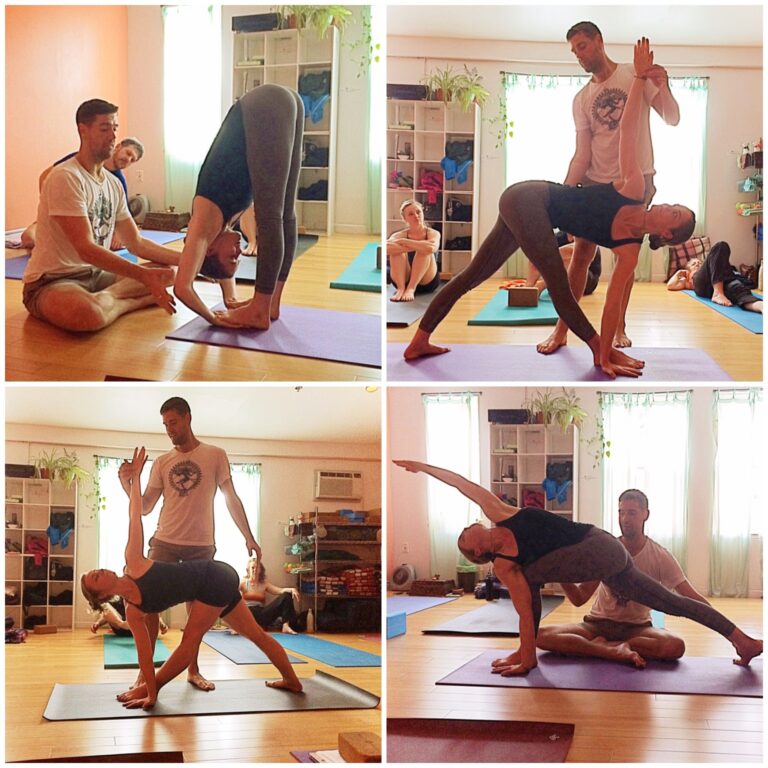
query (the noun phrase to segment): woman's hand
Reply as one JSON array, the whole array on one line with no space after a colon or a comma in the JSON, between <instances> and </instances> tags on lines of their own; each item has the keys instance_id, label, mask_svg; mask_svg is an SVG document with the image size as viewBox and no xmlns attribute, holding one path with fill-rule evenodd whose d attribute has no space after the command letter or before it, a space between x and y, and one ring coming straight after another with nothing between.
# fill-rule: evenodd
<instances>
[{"instance_id":1,"label":"woman's hand","mask_svg":"<svg viewBox=\"0 0 768 768\"><path fill-rule=\"evenodd\" d=\"M423 463L415 461L409 460L393 460L394 464L403 468L407 471L411 472L416 473L423 471Z\"/></svg>"},{"instance_id":2,"label":"woman's hand","mask_svg":"<svg viewBox=\"0 0 768 768\"><path fill-rule=\"evenodd\" d=\"M235 309L250 304L250 299L243 300L239 300L236 298L226 298L224 301L227 310L231 309Z\"/></svg>"},{"instance_id":3,"label":"woman's hand","mask_svg":"<svg viewBox=\"0 0 768 768\"><path fill-rule=\"evenodd\" d=\"M237 308L233 306L228 308L228 310L217 310L213 312L212 317L209 321L215 326L231 328L241 328L246 327L244 324L233 322L229 316L229 309ZM251 302L247 301L240 305L243 306Z\"/></svg>"},{"instance_id":4,"label":"woman's hand","mask_svg":"<svg viewBox=\"0 0 768 768\"><path fill-rule=\"evenodd\" d=\"M139 479L147 459L146 452L144 447L138 448L138 447L134 449L133 460L124 462L120 469L122 473L124 470L125 475L129 482L132 482Z\"/></svg>"},{"instance_id":5,"label":"woman's hand","mask_svg":"<svg viewBox=\"0 0 768 768\"><path fill-rule=\"evenodd\" d=\"M156 704L157 696L148 696L146 685L142 684L117 696L117 699L122 703L125 708L132 709L142 708L146 710L151 708Z\"/></svg>"},{"instance_id":6,"label":"woman's hand","mask_svg":"<svg viewBox=\"0 0 768 768\"><path fill-rule=\"evenodd\" d=\"M519 649L506 657L492 661L492 674L499 674L504 677L517 676L521 676L525 675L533 668L538 665L536 661L526 665L522 664L522 657L521 650Z\"/></svg>"},{"instance_id":7,"label":"woman's hand","mask_svg":"<svg viewBox=\"0 0 768 768\"><path fill-rule=\"evenodd\" d=\"M649 40L644 37L636 42L634 50L634 67L636 76L642 78L648 77L653 67L653 54L650 50Z\"/></svg>"}]
</instances>

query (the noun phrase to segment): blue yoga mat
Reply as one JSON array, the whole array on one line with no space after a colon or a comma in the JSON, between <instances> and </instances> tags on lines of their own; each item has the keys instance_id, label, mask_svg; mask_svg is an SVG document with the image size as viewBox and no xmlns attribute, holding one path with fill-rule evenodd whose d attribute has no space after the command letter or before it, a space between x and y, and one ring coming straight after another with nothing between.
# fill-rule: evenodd
<instances>
[{"instance_id":1,"label":"blue yoga mat","mask_svg":"<svg viewBox=\"0 0 768 768\"><path fill-rule=\"evenodd\" d=\"M163 245L183 239L186 234L185 232L141 229L139 231L141 236L159 245Z\"/></svg>"},{"instance_id":2,"label":"blue yoga mat","mask_svg":"<svg viewBox=\"0 0 768 768\"><path fill-rule=\"evenodd\" d=\"M684 290L683 293L721 314L746 329L755 334L763 334L763 317L761 313L753 312L745 310L737 306L732 306L728 307L720 305L708 299L698 297L692 290ZM756 301L762 298L758 296L755 296Z\"/></svg>"},{"instance_id":3,"label":"blue yoga mat","mask_svg":"<svg viewBox=\"0 0 768 768\"><path fill-rule=\"evenodd\" d=\"M25 255L16 257L6 260L6 270L5 275L6 279L21 280L31 255L27 254ZM138 258L132 254L126 249L122 249L113 253L133 263L138 263Z\"/></svg>"},{"instance_id":4,"label":"blue yoga mat","mask_svg":"<svg viewBox=\"0 0 768 768\"><path fill-rule=\"evenodd\" d=\"M509 307L507 290L498 290L491 299L475 317L468 321L468 325L500 326L515 325L555 325L558 319L558 315L547 292L543 292L536 307Z\"/></svg>"},{"instance_id":5,"label":"blue yoga mat","mask_svg":"<svg viewBox=\"0 0 768 768\"><path fill-rule=\"evenodd\" d=\"M118 669L139 668L138 657L134 639L132 636L120 636L105 634L103 638L104 658L104 669ZM170 657L171 652L165 644L158 639L154 653L154 666L160 666Z\"/></svg>"},{"instance_id":6,"label":"blue yoga mat","mask_svg":"<svg viewBox=\"0 0 768 768\"><path fill-rule=\"evenodd\" d=\"M245 637L226 631L208 631L203 638L204 643L236 664L271 664L269 660L261 649ZM293 664L302 664L307 662L296 657L289 655L289 661Z\"/></svg>"},{"instance_id":7,"label":"blue yoga mat","mask_svg":"<svg viewBox=\"0 0 768 768\"><path fill-rule=\"evenodd\" d=\"M330 288L349 290L354 290L380 293L382 288L382 271L376 268L376 253L379 243L368 243L335 281L330 282Z\"/></svg>"},{"instance_id":8,"label":"blue yoga mat","mask_svg":"<svg viewBox=\"0 0 768 768\"><path fill-rule=\"evenodd\" d=\"M294 635L282 634L274 634L273 638L286 649L298 653L325 664L336 667L381 667L381 657L377 655L331 642L311 635L301 634Z\"/></svg>"},{"instance_id":9,"label":"blue yoga mat","mask_svg":"<svg viewBox=\"0 0 768 768\"><path fill-rule=\"evenodd\" d=\"M451 597L406 596L392 596L387 598L387 613L391 614L400 612L404 612L408 615L418 612L440 605L451 602L457 598Z\"/></svg>"},{"instance_id":10,"label":"blue yoga mat","mask_svg":"<svg viewBox=\"0 0 768 768\"><path fill-rule=\"evenodd\" d=\"M652 608L651 613L651 618L652 626L656 628L665 628L665 615L662 613Z\"/></svg>"}]
</instances>

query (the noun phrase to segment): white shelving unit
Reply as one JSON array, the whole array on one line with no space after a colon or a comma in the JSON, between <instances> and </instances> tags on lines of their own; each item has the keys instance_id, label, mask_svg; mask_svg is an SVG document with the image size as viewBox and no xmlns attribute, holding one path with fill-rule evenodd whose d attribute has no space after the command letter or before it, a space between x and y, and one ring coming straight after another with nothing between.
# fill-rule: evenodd
<instances>
[{"instance_id":1,"label":"white shelving unit","mask_svg":"<svg viewBox=\"0 0 768 768\"><path fill-rule=\"evenodd\" d=\"M237 100L249 90L261 84L272 83L287 86L301 93L300 80L303 76L330 74L330 91L328 99L319 104L313 115L306 114L304 126L304 150L299 182L299 198L313 185L323 181L328 185L324 199L297 200L296 209L300 231L325 235L333 234L335 185L335 172L338 77L338 32L333 26L322 39L311 30L284 29L259 32L235 32L233 50L233 99Z\"/></svg>"},{"instance_id":2,"label":"white shelving unit","mask_svg":"<svg viewBox=\"0 0 768 768\"><path fill-rule=\"evenodd\" d=\"M427 223L441 231L442 272L451 276L462 270L470 261L478 244L478 237L479 143L480 112L475 104L467 112L457 103L388 99L387 104L387 237L404 226L399 214L400 205L407 199L414 198L426 206L429 201L429 191L419 186L424 171L436 171L443 179L443 191L436 204L438 210L428 209ZM441 162L446 153L447 141L473 141L474 158L464 183L459 183L456 178L445 180ZM472 208L470 221L459 221L448 218L452 200ZM453 249L448 246L458 238L470 238L470 248ZM392 178L398 171L402 179L412 181L404 186L394 184Z\"/></svg>"},{"instance_id":3,"label":"white shelving unit","mask_svg":"<svg viewBox=\"0 0 768 768\"><path fill-rule=\"evenodd\" d=\"M5 585L14 591L15 597L10 600L6 591L5 615L14 618L14 627L23 627L26 616L40 616L45 618L45 623L64 629L72 629L74 625L75 560L77 524L77 484L73 483L68 489L62 481L5 477ZM46 532L57 513L71 516L73 529L66 541L66 546L52 544ZM35 561L35 555L27 553L28 545L34 539L40 545L39 565Z\"/></svg>"},{"instance_id":4,"label":"white shelving unit","mask_svg":"<svg viewBox=\"0 0 768 768\"><path fill-rule=\"evenodd\" d=\"M545 499L544 508L573 521L578 521L578 495L576 491L576 480L578 476L578 430L572 425L564 432L559 426L538 424L509 425L492 423L490 427L490 459L491 489L496 495L515 506L524 506L524 498L526 490L541 492ZM571 482L561 501L557 497L547 500L542 484L547 475L547 465L552 464L570 462L572 467Z\"/></svg>"}]
</instances>

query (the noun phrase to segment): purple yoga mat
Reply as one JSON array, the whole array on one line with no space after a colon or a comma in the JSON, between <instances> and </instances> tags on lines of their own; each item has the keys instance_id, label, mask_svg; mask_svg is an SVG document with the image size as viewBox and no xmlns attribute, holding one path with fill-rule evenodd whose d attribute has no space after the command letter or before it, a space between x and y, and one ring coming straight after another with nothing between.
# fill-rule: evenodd
<instances>
[{"instance_id":1,"label":"purple yoga mat","mask_svg":"<svg viewBox=\"0 0 768 768\"><path fill-rule=\"evenodd\" d=\"M637 669L633 666L599 659L563 657L547 653L539 653L538 666L523 677L505 677L491 672L491 662L510 654L512 649L485 652L440 680L436 685L530 688L547 688L680 694L700 694L762 698L762 659L755 659L747 669L736 665L726 658L685 657L676 662L648 662L646 669Z\"/></svg>"},{"instance_id":2,"label":"purple yoga mat","mask_svg":"<svg viewBox=\"0 0 768 768\"><path fill-rule=\"evenodd\" d=\"M197 318L171 332L165 338L207 344L348 363L371 367L381 367L381 321L379 316L284 305L281 309L280 319L272 324L268 331L225 328L211 325L202 318ZM223 309L222 304L213 309Z\"/></svg>"},{"instance_id":3,"label":"purple yoga mat","mask_svg":"<svg viewBox=\"0 0 768 768\"><path fill-rule=\"evenodd\" d=\"M387 369L389 381L469 381L478 382L501 381L612 381L609 377L593 365L591 352L585 347L563 347L554 354L545 356L537 352L534 345L482 345L460 344L448 345L452 351L439 355L429 356L408 362L403 359L404 344L387 344ZM643 374L638 380L640 384L660 381L730 381L731 377L702 350L685 348L632 348L628 353L646 362Z\"/></svg>"}]
</instances>

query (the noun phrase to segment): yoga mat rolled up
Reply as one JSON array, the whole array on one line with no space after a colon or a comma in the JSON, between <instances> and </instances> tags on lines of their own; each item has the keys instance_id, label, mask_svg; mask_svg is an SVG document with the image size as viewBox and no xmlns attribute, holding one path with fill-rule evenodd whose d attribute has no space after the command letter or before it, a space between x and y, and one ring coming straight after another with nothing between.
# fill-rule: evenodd
<instances>
[{"instance_id":1,"label":"yoga mat rolled up","mask_svg":"<svg viewBox=\"0 0 768 768\"><path fill-rule=\"evenodd\" d=\"M762 659L753 659L750 666L745 668L733 664L730 658L685 657L675 662L648 661L645 669L639 669L630 664L585 657L565 657L549 653L538 653L538 666L522 677L505 677L492 673L492 661L510 655L514 649L487 651L438 681L436 685L530 688L546 688L679 694L702 694L744 697L762 697Z\"/></svg>"}]
</instances>

